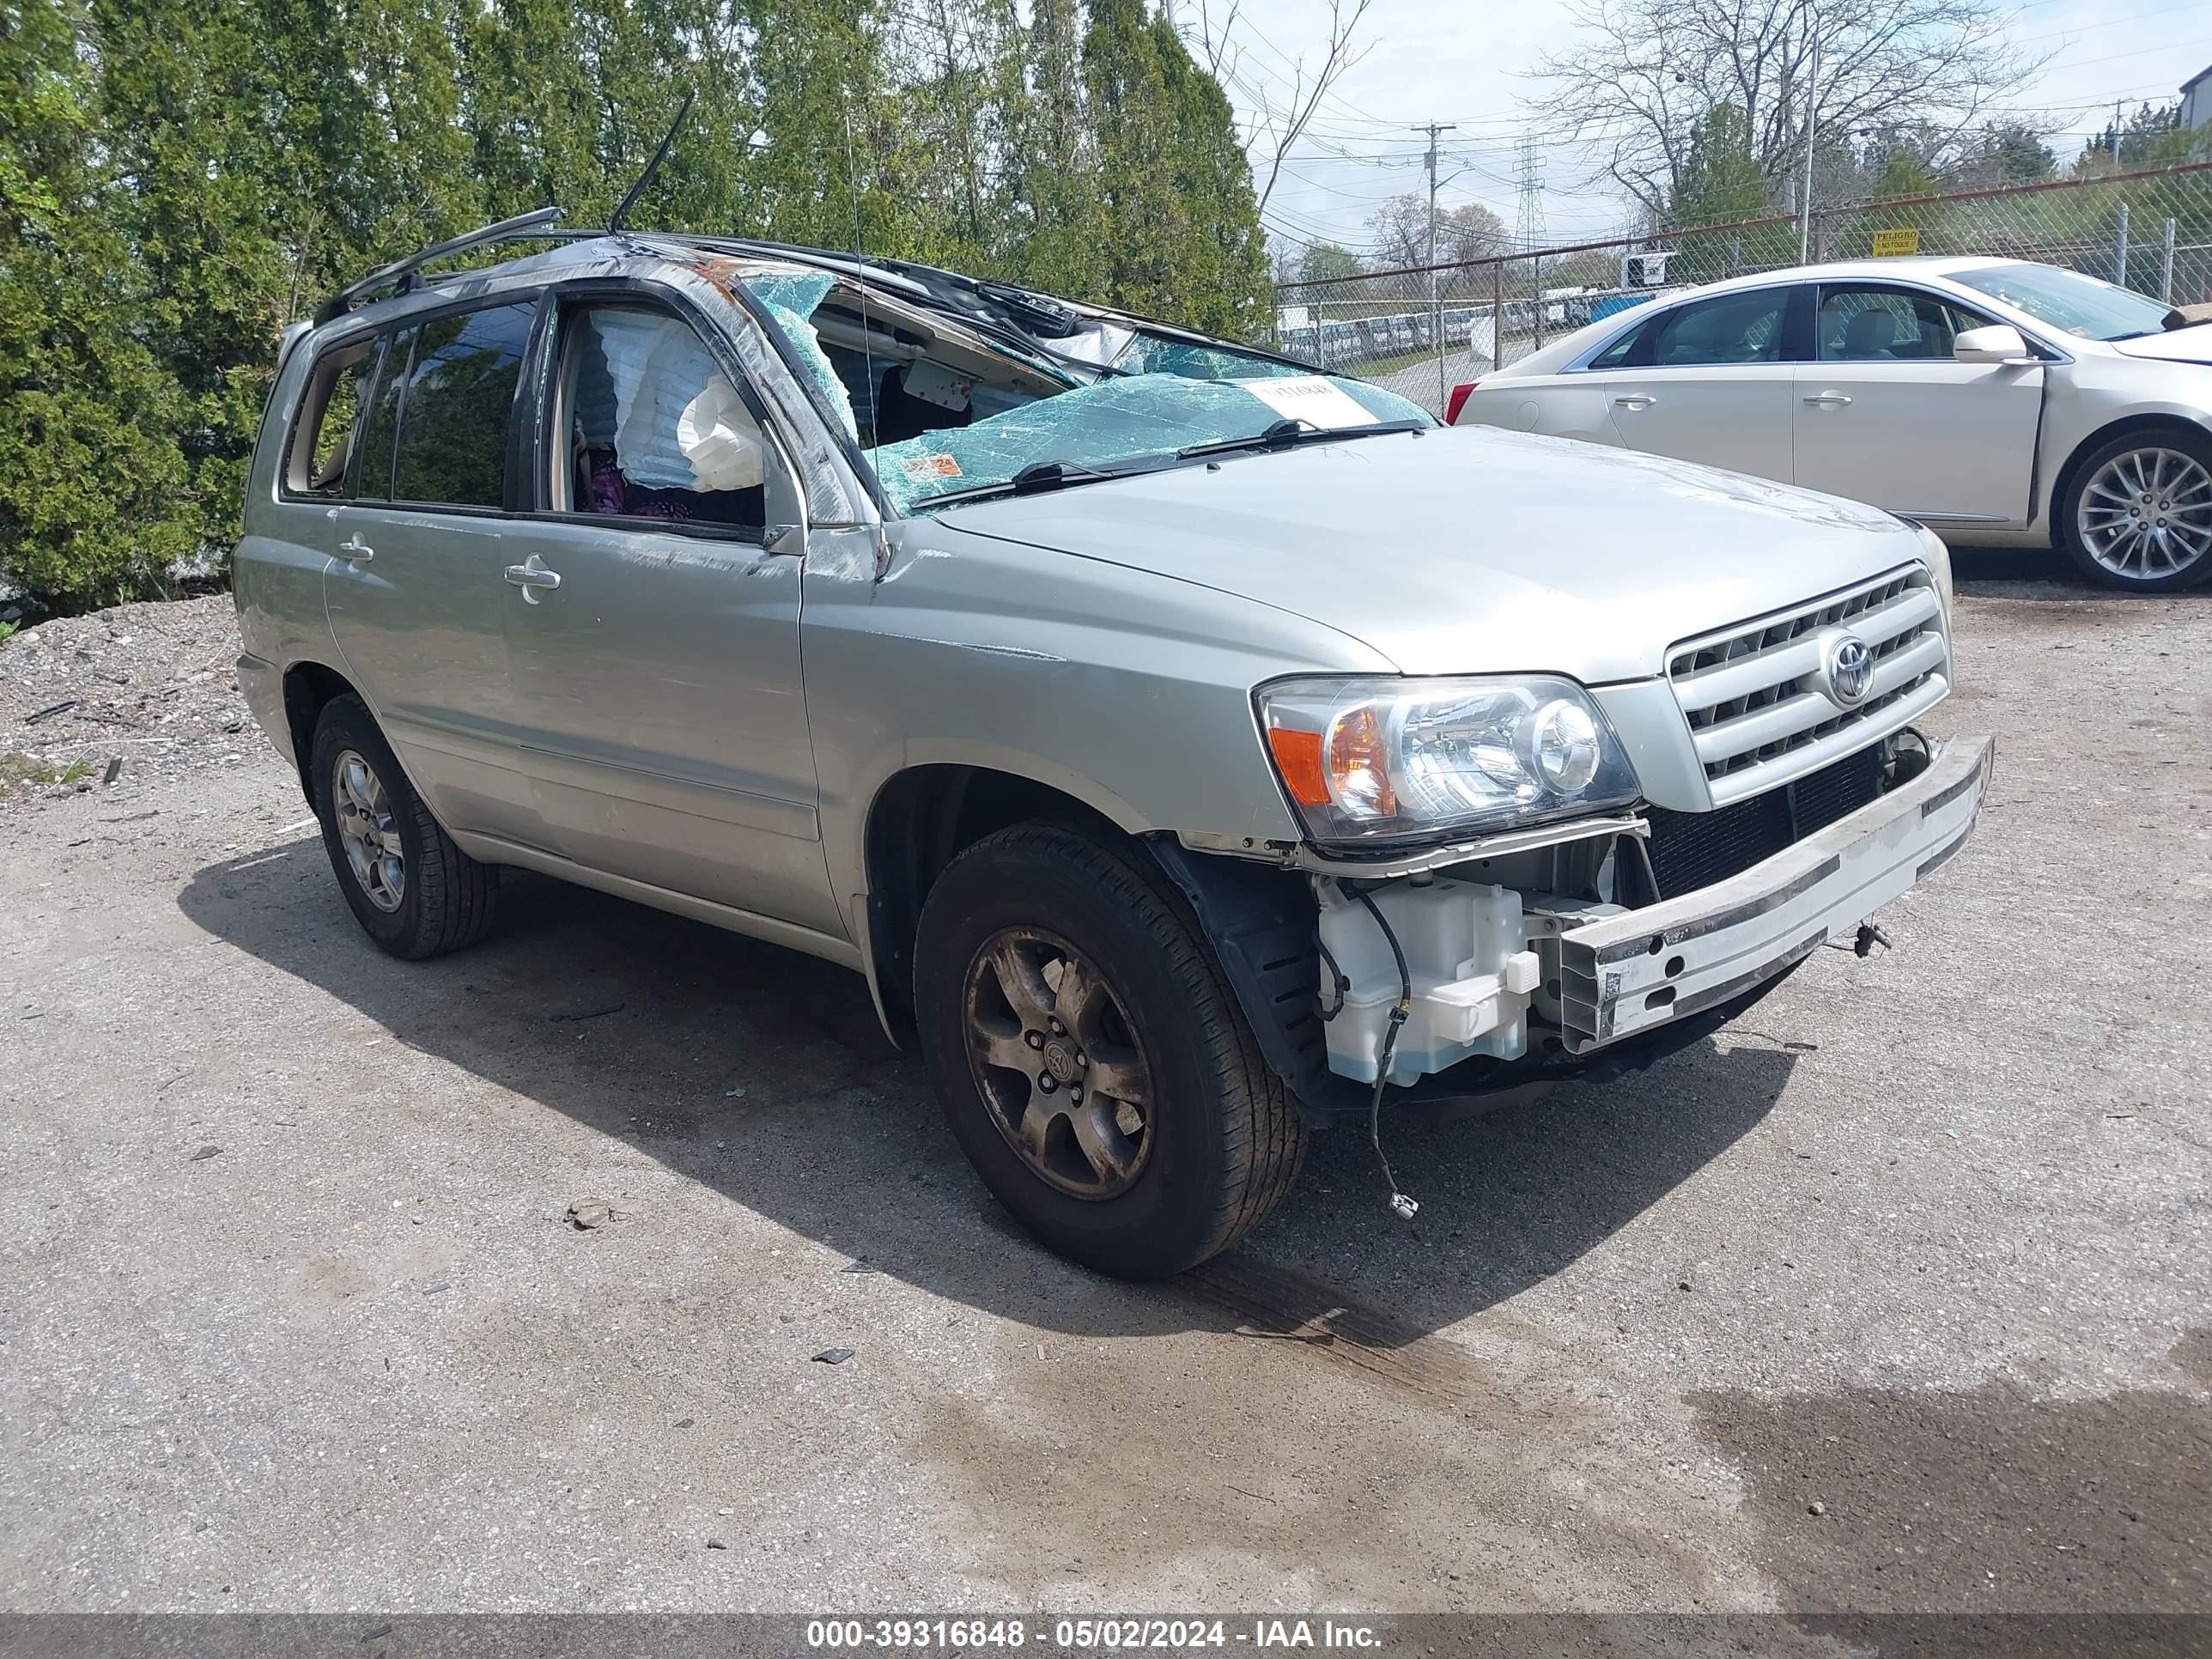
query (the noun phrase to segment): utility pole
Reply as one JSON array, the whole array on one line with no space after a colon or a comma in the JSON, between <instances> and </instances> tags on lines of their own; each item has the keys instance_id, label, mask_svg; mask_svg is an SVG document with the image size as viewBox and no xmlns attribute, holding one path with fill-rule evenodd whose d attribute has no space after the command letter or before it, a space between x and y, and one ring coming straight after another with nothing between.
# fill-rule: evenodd
<instances>
[{"instance_id":1,"label":"utility pole","mask_svg":"<svg viewBox=\"0 0 2212 1659\"><path fill-rule=\"evenodd\" d=\"M1427 134L1428 144L1425 157L1428 177L1427 264L1432 341L1437 368L1437 414L1441 416L1449 396L1448 376L1437 264L1437 246L1438 137L1442 131L1455 130L1455 124L1430 123L1410 129Z\"/></svg>"},{"instance_id":2,"label":"utility pole","mask_svg":"<svg viewBox=\"0 0 2212 1659\"><path fill-rule=\"evenodd\" d=\"M1805 137L1806 149L1801 219L1801 264L1809 263L1814 152L1816 145L1819 58L1818 9L1816 3L1808 9L1810 23L1808 33L1809 63Z\"/></svg>"},{"instance_id":3,"label":"utility pole","mask_svg":"<svg viewBox=\"0 0 2212 1659\"><path fill-rule=\"evenodd\" d=\"M2111 160L2116 167L2119 164L2122 117L2122 100L2115 100L2110 150Z\"/></svg>"}]
</instances>

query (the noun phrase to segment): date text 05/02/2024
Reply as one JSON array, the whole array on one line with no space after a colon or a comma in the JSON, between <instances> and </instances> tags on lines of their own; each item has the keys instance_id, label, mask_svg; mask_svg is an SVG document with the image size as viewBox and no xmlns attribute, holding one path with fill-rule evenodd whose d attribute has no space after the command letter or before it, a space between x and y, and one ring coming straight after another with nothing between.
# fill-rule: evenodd
<instances>
[{"instance_id":1,"label":"date text 05/02/2024","mask_svg":"<svg viewBox=\"0 0 2212 1659\"><path fill-rule=\"evenodd\" d=\"M1235 1624L1223 1619L1129 1617L1041 1620L1034 1633L1024 1619L937 1618L811 1620L805 1629L808 1647L830 1650L1023 1648L1031 1644L1079 1651L1182 1651L1212 1648L1380 1650L1381 1634L1368 1626L1322 1619L1254 1618Z\"/></svg>"}]
</instances>

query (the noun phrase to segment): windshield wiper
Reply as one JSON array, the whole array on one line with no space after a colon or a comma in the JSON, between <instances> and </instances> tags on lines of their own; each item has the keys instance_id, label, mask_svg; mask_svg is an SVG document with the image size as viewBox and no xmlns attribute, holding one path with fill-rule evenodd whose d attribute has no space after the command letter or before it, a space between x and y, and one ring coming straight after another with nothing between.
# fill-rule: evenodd
<instances>
[{"instance_id":1,"label":"windshield wiper","mask_svg":"<svg viewBox=\"0 0 2212 1659\"><path fill-rule=\"evenodd\" d=\"M1179 460L1243 451L1283 449L1310 442L1349 439L1427 430L1430 422L1408 419L1355 427L1320 428L1295 417L1283 417L1254 435L1189 446L1176 452Z\"/></svg>"},{"instance_id":2,"label":"windshield wiper","mask_svg":"<svg viewBox=\"0 0 2212 1659\"><path fill-rule=\"evenodd\" d=\"M1103 481L1122 474L1068 461L1048 459L1026 465L1007 480L975 485L920 498L912 504L916 507L1003 495L1020 495L1049 491L1073 484Z\"/></svg>"}]
</instances>

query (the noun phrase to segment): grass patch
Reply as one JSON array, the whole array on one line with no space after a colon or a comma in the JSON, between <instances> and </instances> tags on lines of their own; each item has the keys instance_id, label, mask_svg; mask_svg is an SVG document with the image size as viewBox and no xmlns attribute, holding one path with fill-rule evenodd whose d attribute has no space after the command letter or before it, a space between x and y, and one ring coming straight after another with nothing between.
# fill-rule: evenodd
<instances>
[{"instance_id":1,"label":"grass patch","mask_svg":"<svg viewBox=\"0 0 2212 1659\"><path fill-rule=\"evenodd\" d=\"M94 768L88 761L79 759L59 764L18 751L0 751L0 798L4 798L20 787L74 784L89 776Z\"/></svg>"}]
</instances>

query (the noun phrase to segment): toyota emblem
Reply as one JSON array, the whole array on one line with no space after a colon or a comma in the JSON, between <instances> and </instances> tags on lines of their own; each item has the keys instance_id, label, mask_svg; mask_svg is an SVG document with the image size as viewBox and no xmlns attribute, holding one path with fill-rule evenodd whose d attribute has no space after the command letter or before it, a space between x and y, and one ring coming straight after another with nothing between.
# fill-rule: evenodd
<instances>
[{"instance_id":1,"label":"toyota emblem","mask_svg":"<svg viewBox=\"0 0 2212 1659\"><path fill-rule=\"evenodd\" d=\"M1838 708L1848 709L1855 708L1866 699L1871 686L1874 657L1869 647L1854 635L1839 632L1830 636L1823 649L1822 672L1828 696Z\"/></svg>"}]
</instances>

